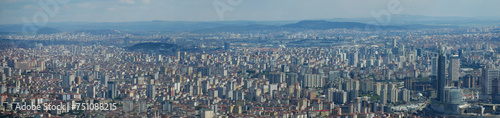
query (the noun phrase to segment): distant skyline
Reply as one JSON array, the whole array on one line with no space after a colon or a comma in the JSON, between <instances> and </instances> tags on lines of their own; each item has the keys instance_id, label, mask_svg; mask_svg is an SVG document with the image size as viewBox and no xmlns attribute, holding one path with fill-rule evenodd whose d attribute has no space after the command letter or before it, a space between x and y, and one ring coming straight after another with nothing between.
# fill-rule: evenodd
<instances>
[{"instance_id":1,"label":"distant skyline","mask_svg":"<svg viewBox=\"0 0 500 118\"><path fill-rule=\"evenodd\" d=\"M24 24L23 19L34 22L33 16L38 16L39 22L66 22L70 21L81 22L119 22L160 20L169 21L227 21L242 20L265 21L296 20L327 19L342 18L372 17L372 12L377 12L389 9L391 5L399 10L397 14L402 14L432 16L484 17L500 17L500 0L391 0L315 0L311 1L301 0L103 0L105 1L97 0L2 0L0 3L0 24ZM49 2L57 3L55 11L53 5L48 5L50 9L48 9L56 12L46 12L43 4L38 4L38 2ZM215 6L223 6L218 8L229 10L224 12L224 10L217 12Z\"/></svg>"}]
</instances>

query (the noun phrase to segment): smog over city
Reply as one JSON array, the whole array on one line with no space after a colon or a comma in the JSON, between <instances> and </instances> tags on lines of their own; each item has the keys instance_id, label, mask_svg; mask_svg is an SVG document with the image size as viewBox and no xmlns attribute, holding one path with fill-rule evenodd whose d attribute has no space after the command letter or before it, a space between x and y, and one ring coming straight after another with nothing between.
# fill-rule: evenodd
<instances>
[{"instance_id":1,"label":"smog over city","mask_svg":"<svg viewBox=\"0 0 500 118\"><path fill-rule=\"evenodd\" d=\"M500 60L500 1L496 0L317 0L310 1L299 0L1 0L0 5L0 117L69 117L73 118L120 117L176 118L180 117L205 118L261 117L284 118L314 118L323 117L346 118L376 118L395 117L399 118L444 117L500 117Z\"/></svg>"}]
</instances>

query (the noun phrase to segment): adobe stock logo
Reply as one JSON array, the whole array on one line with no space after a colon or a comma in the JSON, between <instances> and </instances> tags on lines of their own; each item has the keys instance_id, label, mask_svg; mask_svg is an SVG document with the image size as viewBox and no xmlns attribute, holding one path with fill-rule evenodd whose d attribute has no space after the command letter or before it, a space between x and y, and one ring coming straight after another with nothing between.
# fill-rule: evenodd
<instances>
[{"instance_id":1,"label":"adobe stock logo","mask_svg":"<svg viewBox=\"0 0 500 118\"><path fill-rule=\"evenodd\" d=\"M391 24L390 23L392 19L392 15L400 14L404 9L402 5L401 7L401 0L389 0L387 4L387 8L386 9L382 9L376 12L377 11L371 10L370 12L371 16L377 21L375 22L371 22L368 24L374 24L375 26L374 30L375 29L377 31L381 31L381 27L387 26ZM367 25L365 28L365 30L369 30L371 25Z\"/></svg>"},{"instance_id":2,"label":"adobe stock logo","mask_svg":"<svg viewBox=\"0 0 500 118\"><path fill-rule=\"evenodd\" d=\"M235 7L241 4L243 0L227 0L227 4L223 2L220 0L215 0L214 2L213 0L213 5L217 14L218 15L220 20L223 21L224 19L224 13L229 11L230 12L234 10L234 6Z\"/></svg>"},{"instance_id":3,"label":"adobe stock logo","mask_svg":"<svg viewBox=\"0 0 500 118\"><path fill-rule=\"evenodd\" d=\"M372 15L372 17L376 19L379 25L389 25L389 22L390 24L392 18L392 14L398 14L402 12L403 11L403 7L401 7L401 3L400 0L390 0L387 4L387 9L380 10L377 12L376 12L372 10L371 12L370 10L370 14ZM385 20L381 17L385 16Z\"/></svg>"},{"instance_id":4,"label":"adobe stock logo","mask_svg":"<svg viewBox=\"0 0 500 118\"><path fill-rule=\"evenodd\" d=\"M68 3L70 1L68 0L39 0L38 3L38 5L44 10L42 11L38 11L33 15L31 20L25 17L22 17L22 22L23 20L24 24L21 30L22 30L23 35L34 34L36 34L40 28L42 28L47 25L47 24L49 21L49 17L51 18L55 16L59 11L60 9L59 7Z\"/></svg>"}]
</instances>

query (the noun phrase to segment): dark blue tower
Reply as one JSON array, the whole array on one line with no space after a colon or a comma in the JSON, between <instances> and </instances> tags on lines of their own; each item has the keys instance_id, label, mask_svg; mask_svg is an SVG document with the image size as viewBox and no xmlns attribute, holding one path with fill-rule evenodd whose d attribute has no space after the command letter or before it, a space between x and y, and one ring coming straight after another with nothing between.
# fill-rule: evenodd
<instances>
[{"instance_id":1,"label":"dark blue tower","mask_svg":"<svg viewBox=\"0 0 500 118\"><path fill-rule=\"evenodd\" d=\"M446 67L446 58L445 54L443 50L440 50L438 57L438 64L437 81L437 89L438 91L437 100L443 102L445 101L444 86L445 88L446 79L445 75L446 75L445 71Z\"/></svg>"}]
</instances>

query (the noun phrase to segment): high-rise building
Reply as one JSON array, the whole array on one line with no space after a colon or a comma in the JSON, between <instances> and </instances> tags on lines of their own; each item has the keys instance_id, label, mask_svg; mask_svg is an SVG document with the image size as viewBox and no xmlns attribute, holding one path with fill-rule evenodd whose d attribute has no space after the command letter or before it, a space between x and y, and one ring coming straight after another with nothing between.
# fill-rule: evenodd
<instances>
[{"instance_id":1,"label":"high-rise building","mask_svg":"<svg viewBox=\"0 0 500 118\"><path fill-rule=\"evenodd\" d=\"M374 92L374 94L379 95L381 95L382 88L382 84L381 84L377 82L377 84L376 82L373 86Z\"/></svg>"},{"instance_id":2,"label":"high-rise building","mask_svg":"<svg viewBox=\"0 0 500 118\"><path fill-rule=\"evenodd\" d=\"M16 67L17 61L17 59L7 59L7 66L12 68Z\"/></svg>"},{"instance_id":3,"label":"high-rise building","mask_svg":"<svg viewBox=\"0 0 500 118\"><path fill-rule=\"evenodd\" d=\"M393 44L392 42L393 46L392 44L393 47L397 47L397 41L395 37L393 40Z\"/></svg>"},{"instance_id":4,"label":"high-rise building","mask_svg":"<svg viewBox=\"0 0 500 118\"><path fill-rule=\"evenodd\" d=\"M438 61L437 84L437 100L443 102L445 101L445 95L444 91L446 80L445 76L446 76L445 70L446 66L446 58L443 50L441 50L438 56Z\"/></svg>"},{"instance_id":5,"label":"high-rise building","mask_svg":"<svg viewBox=\"0 0 500 118\"><path fill-rule=\"evenodd\" d=\"M404 80L404 87L409 90L413 90L412 78L410 77L405 77Z\"/></svg>"},{"instance_id":6,"label":"high-rise building","mask_svg":"<svg viewBox=\"0 0 500 118\"><path fill-rule=\"evenodd\" d=\"M348 101L350 101L356 99L359 95L359 91L357 90L353 90L355 89L351 90L347 92L348 94Z\"/></svg>"},{"instance_id":7,"label":"high-rise building","mask_svg":"<svg viewBox=\"0 0 500 118\"><path fill-rule=\"evenodd\" d=\"M226 88L222 87L217 87L216 89L218 92L217 91L218 95L216 95L220 98L225 98L226 94Z\"/></svg>"},{"instance_id":8,"label":"high-rise building","mask_svg":"<svg viewBox=\"0 0 500 118\"><path fill-rule=\"evenodd\" d=\"M226 99L234 100L234 91L232 90L228 90L226 94Z\"/></svg>"},{"instance_id":9,"label":"high-rise building","mask_svg":"<svg viewBox=\"0 0 500 118\"><path fill-rule=\"evenodd\" d=\"M245 92L241 90L237 90L239 91L235 91L233 95L235 97L232 97L236 100L245 100Z\"/></svg>"},{"instance_id":10,"label":"high-rise building","mask_svg":"<svg viewBox=\"0 0 500 118\"><path fill-rule=\"evenodd\" d=\"M444 91L445 91L445 97L446 97L444 102L447 104L452 104L449 106L454 106L458 104L463 104L464 102L462 96L462 89L456 87L452 87L448 86L449 87L446 87Z\"/></svg>"},{"instance_id":11,"label":"high-rise building","mask_svg":"<svg viewBox=\"0 0 500 118\"><path fill-rule=\"evenodd\" d=\"M0 87L0 94L2 94L6 92L7 91L6 86L7 85L1 84ZM0 102L4 102L2 100L4 99L0 99Z\"/></svg>"},{"instance_id":12,"label":"high-rise building","mask_svg":"<svg viewBox=\"0 0 500 118\"><path fill-rule=\"evenodd\" d=\"M471 88L475 87L476 83L475 81L476 81L475 77L471 75L465 75L462 79L462 87L467 88Z\"/></svg>"},{"instance_id":13,"label":"high-rise building","mask_svg":"<svg viewBox=\"0 0 500 118\"><path fill-rule=\"evenodd\" d=\"M167 74L168 68L167 68L163 66L161 67L160 68L159 74L166 76L165 75Z\"/></svg>"},{"instance_id":14,"label":"high-rise building","mask_svg":"<svg viewBox=\"0 0 500 118\"><path fill-rule=\"evenodd\" d=\"M235 88L235 82L231 80L229 80L226 85L226 90L229 91L233 91Z\"/></svg>"},{"instance_id":15,"label":"high-rise building","mask_svg":"<svg viewBox=\"0 0 500 118\"><path fill-rule=\"evenodd\" d=\"M9 77L12 76L12 69L9 67L5 67L4 70L4 72L8 78Z\"/></svg>"},{"instance_id":16,"label":"high-rise building","mask_svg":"<svg viewBox=\"0 0 500 118\"><path fill-rule=\"evenodd\" d=\"M411 91L407 89L402 89L399 94L401 96L399 97L401 101L405 102L409 102L411 98Z\"/></svg>"},{"instance_id":17,"label":"high-rise building","mask_svg":"<svg viewBox=\"0 0 500 118\"><path fill-rule=\"evenodd\" d=\"M500 70L498 69L488 68L484 68L482 73L483 75L483 77L481 81L481 87L482 93L487 99L492 93L492 81L495 79L499 79L500 77Z\"/></svg>"},{"instance_id":18,"label":"high-rise building","mask_svg":"<svg viewBox=\"0 0 500 118\"><path fill-rule=\"evenodd\" d=\"M285 82L285 73L273 73L269 74L269 78L268 76L269 82L271 84L277 83L281 83Z\"/></svg>"},{"instance_id":19,"label":"high-rise building","mask_svg":"<svg viewBox=\"0 0 500 118\"><path fill-rule=\"evenodd\" d=\"M3 73L1 73L0 77L0 81L5 81L7 78L5 74Z\"/></svg>"},{"instance_id":20,"label":"high-rise building","mask_svg":"<svg viewBox=\"0 0 500 118\"><path fill-rule=\"evenodd\" d=\"M431 75L433 76L437 76L438 68L438 60L437 59L439 58L435 57L432 57L431 60Z\"/></svg>"},{"instance_id":21,"label":"high-rise building","mask_svg":"<svg viewBox=\"0 0 500 118\"><path fill-rule=\"evenodd\" d=\"M94 71L92 72L93 74L93 78L95 79L99 79L101 77L98 71Z\"/></svg>"},{"instance_id":22,"label":"high-rise building","mask_svg":"<svg viewBox=\"0 0 500 118\"><path fill-rule=\"evenodd\" d=\"M198 72L201 72L202 76L211 76L212 72L212 68L210 67L200 67L199 69L198 67Z\"/></svg>"},{"instance_id":23,"label":"high-rise building","mask_svg":"<svg viewBox=\"0 0 500 118\"><path fill-rule=\"evenodd\" d=\"M334 100L334 96L335 88L328 88L326 94L326 100L332 102Z\"/></svg>"},{"instance_id":24,"label":"high-rise building","mask_svg":"<svg viewBox=\"0 0 500 118\"><path fill-rule=\"evenodd\" d=\"M156 92L156 88L154 84L149 84L148 86L147 84L147 88L146 95L147 93L147 98L152 99L155 97Z\"/></svg>"},{"instance_id":25,"label":"high-rise building","mask_svg":"<svg viewBox=\"0 0 500 118\"><path fill-rule=\"evenodd\" d=\"M287 73L286 76L285 80L288 86L289 85L293 85L299 83L298 76L298 74L296 73Z\"/></svg>"},{"instance_id":26,"label":"high-rise building","mask_svg":"<svg viewBox=\"0 0 500 118\"><path fill-rule=\"evenodd\" d=\"M134 103L133 100L129 99L125 99L124 101L123 99L123 104L122 109L124 112L128 112L132 111L134 107Z\"/></svg>"},{"instance_id":27,"label":"high-rise building","mask_svg":"<svg viewBox=\"0 0 500 118\"><path fill-rule=\"evenodd\" d=\"M500 103L500 79L493 79L491 85L492 83L492 95L491 95L494 102L496 103Z\"/></svg>"},{"instance_id":28,"label":"high-rise building","mask_svg":"<svg viewBox=\"0 0 500 118\"><path fill-rule=\"evenodd\" d=\"M288 73L289 71L289 66L285 64L284 64L282 65L281 66L281 72Z\"/></svg>"},{"instance_id":29,"label":"high-rise building","mask_svg":"<svg viewBox=\"0 0 500 118\"><path fill-rule=\"evenodd\" d=\"M114 81L111 81L107 82L108 87L108 91L107 94L108 98L113 99L116 97L117 97L116 94L116 83Z\"/></svg>"},{"instance_id":30,"label":"high-rise building","mask_svg":"<svg viewBox=\"0 0 500 118\"><path fill-rule=\"evenodd\" d=\"M210 106L210 110L211 108L214 112L215 113L217 114L218 110L219 112L218 105L213 104Z\"/></svg>"},{"instance_id":31,"label":"high-rise building","mask_svg":"<svg viewBox=\"0 0 500 118\"><path fill-rule=\"evenodd\" d=\"M452 82L459 81L459 77L460 75L459 71L460 67L460 60L458 56L459 55L452 55L450 58L449 68L448 69L448 74L449 72L448 77L449 81L454 81Z\"/></svg>"},{"instance_id":32,"label":"high-rise building","mask_svg":"<svg viewBox=\"0 0 500 118\"><path fill-rule=\"evenodd\" d=\"M101 79L100 82L101 80L101 85L106 86L107 86L107 84L109 80L108 75L105 73L103 73L102 77L101 75Z\"/></svg>"},{"instance_id":33,"label":"high-rise building","mask_svg":"<svg viewBox=\"0 0 500 118\"><path fill-rule=\"evenodd\" d=\"M388 90L386 89L384 89L380 92L383 93L379 96L381 96L381 104L384 104L382 105L387 104L388 96Z\"/></svg>"},{"instance_id":34,"label":"high-rise building","mask_svg":"<svg viewBox=\"0 0 500 118\"><path fill-rule=\"evenodd\" d=\"M354 53L350 53L349 60L348 61L349 65L353 66L357 66L358 64L358 53L356 50Z\"/></svg>"},{"instance_id":35,"label":"high-rise building","mask_svg":"<svg viewBox=\"0 0 500 118\"><path fill-rule=\"evenodd\" d=\"M276 92L274 91L278 91L278 84L271 84L268 86L268 90L271 97L273 97Z\"/></svg>"},{"instance_id":36,"label":"high-rise building","mask_svg":"<svg viewBox=\"0 0 500 118\"><path fill-rule=\"evenodd\" d=\"M100 71L100 65L94 65L94 71Z\"/></svg>"},{"instance_id":37,"label":"high-rise building","mask_svg":"<svg viewBox=\"0 0 500 118\"><path fill-rule=\"evenodd\" d=\"M389 100L391 103L395 103L398 102L399 98L398 100L399 94L398 96L399 92L399 89L393 89L389 90Z\"/></svg>"},{"instance_id":38,"label":"high-rise building","mask_svg":"<svg viewBox=\"0 0 500 118\"><path fill-rule=\"evenodd\" d=\"M96 94L96 91L94 86L87 86L87 94L86 92L87 97L91 98L95 98Z\"/></svg>"},{"instance_id":39,"label":"high-rise building","mask_svg":"<svg viewBox=\"0 0 500 118\"><path fill-rule=\"evenodd\" d=\"M209 96L213 98L218 97L219 97L218 94L219 96L218 90L211 88L213 89L209 89L208 92Z\"/></svg>"},{"instance_id":40,"label":"high-rise building","mask_svg":"<svg viewBox=\"0 0 500 118\"><path fill-rule=\"evenodd\" d=\"M139 113L143 112L147 112L147 100L143 99L141 99L137 102L139 102L138 107L138 111Z\"/></svg>"},{"instance_id":41,"label":"high-rise building","mask_svg":"<svg viewBox=\"0 0 500 118\"><path fill-rule=\"evenodd\" d=\"M499 102L500 104L500 79L494 79L491 84L492 84L492 93L491 95L493 99L493 102L498 104Z\"/></svg>"},{"instance_id":42,"label":"high-rise building","mask_svg":"<svg viewBox=\"0 0 500 118\"><path fill-rule=\"evenodd\" d=\"M333 101L336 103L343 104L347 102L348 95L347 92L346 92L342 90L337 90L337 88L335 92L334 90L333 99L334 97Z\"/></svg>"},{"instance_id":43,"label":"high-rise building","mask_svg":"<svg viewBox=\"0 0 500 118\"><path fill-rule=\"evenodd\" d=\"M203 110L203 112L201 114L201 118L212 118L214 115L214 111L210 110Z\"/></svg>"},{"instance_id":44,"label":"high-rise building","mask_svg":"<svg viewBox=\"0 0 500 118\"><path fill-rule=\"evenodd\" d=\"M328 75L328 81L326 82L330 82L335 80L339 78L340 78L340 72L338 71L330 71Z\"/></svg>"},{"instance_id":45,"label":"high-rise building","mask_svg":"<svg viewBox=\"0 0 500 118\"><path fill-rule=\"evenodd\" d=\"M324 80L320 75L314 74L306 74L302 75L303 74L299 75L299 78L301 86L306 87L323 87L325 83L324 84Z\"/></svg>"},{"instance_id":46,"label":"high-rise building","mask_svg":"<svg viewBox=\"0 0 500 118\"><path fill-rule=\"evenodd\" d=\"M63 81L62 85L65 86L72 86L70 85L74 82L75 78L75 75L73 74L67 74L63 76Z\"/></svg>"},{"instance_id":47,"label":"high-rise building","mask_svg":"<svg viewBox=\"0 0 500 118\"><path fill-rule=\"evenodd\" d=\"M230 43L226 42L224 42L224 48L225 50L229 50L230 48Z\"/></svg>"},{"instance_id":48,"label":"high-rise building","mask_svg":"<svg viewBox=\"0 0 500 118\"><path fill-rule=\"evenodd\" d=\"M75 77L75 83L79 85L81 85L81 80L83 79L79 76Z\"/></svg>"},{"instance_id":49,"label":"high-rise building","mask_svg":"<svg viewBox=\"0 0 500 118\"><path fill-rule=\"evenodd\" d=\"M246 79L242 81L244 81L243 84L244 82L243 87L245 89L250 89L251 86L252 88L254 80ZM208 87L207 88L208 90Z\"/></svg>"},{"instance_id":50,"label":"high-rise building","mask_svg":"<svg viewBox=\"0 0 500 118\"><path fill-rule=\"evenodd\" d=\"M407 58L408 58L407 61L411 63L414 63L415 61L415 54L411 53L410 53Z\"/></svg>"}]
</instances>

